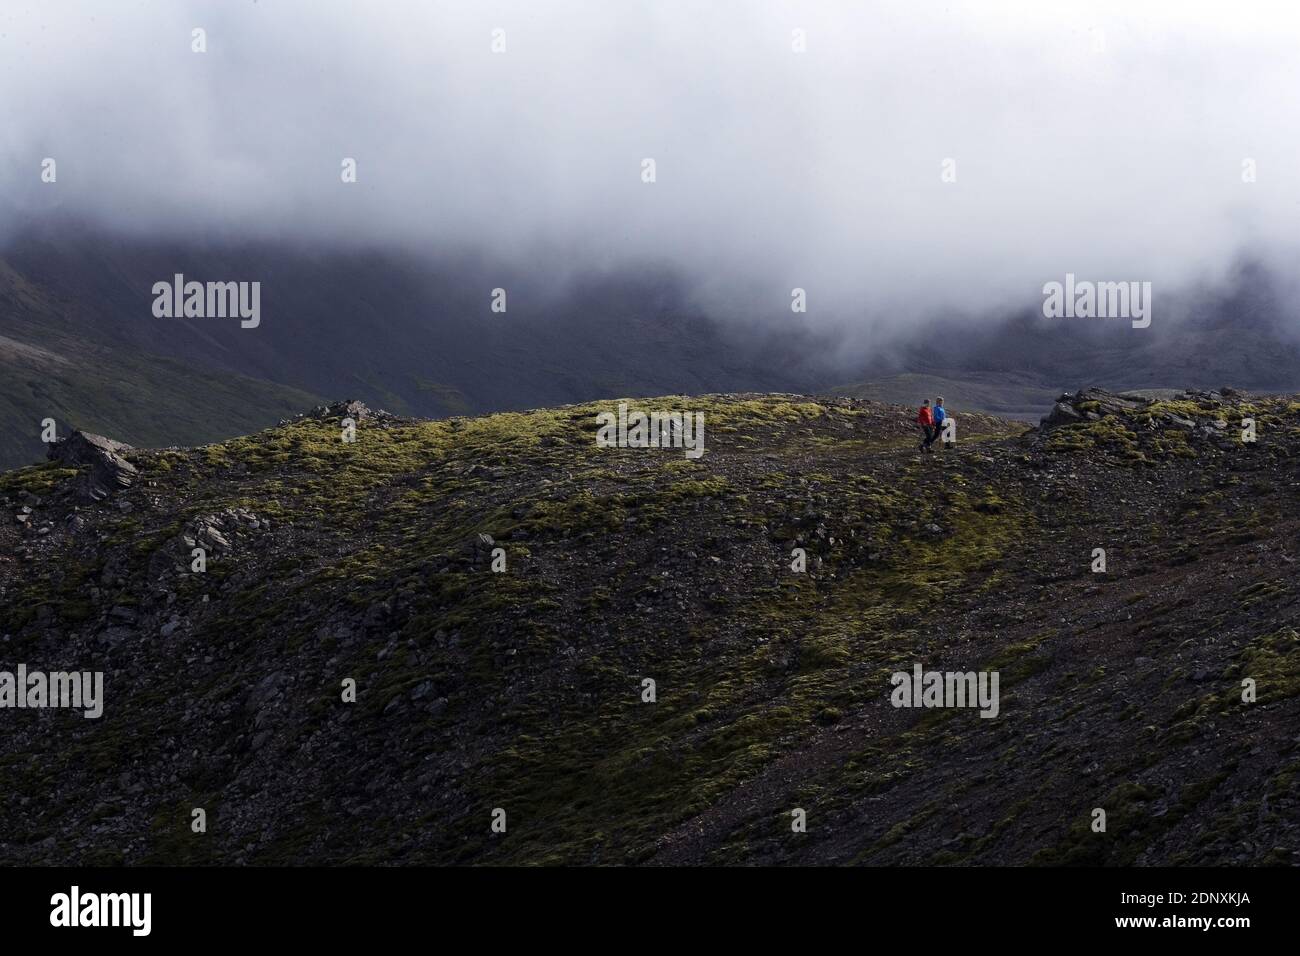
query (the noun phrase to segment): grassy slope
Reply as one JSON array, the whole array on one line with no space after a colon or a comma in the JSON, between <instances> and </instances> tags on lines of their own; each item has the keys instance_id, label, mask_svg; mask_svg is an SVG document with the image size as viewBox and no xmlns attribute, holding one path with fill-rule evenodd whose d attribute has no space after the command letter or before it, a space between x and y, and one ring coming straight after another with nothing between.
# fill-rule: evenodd
<instances>
[{"instance_id":1,"label":"grassy slope","mask_svg":"<svg viewBox=\"0 0 1300 956\"><path fill-rule=\"evenodd\" d=\"M0 468L11 468L43 459L46 450L40 439L43 419L55 418L61 435L74 428L110 435L120 441L147 447L196 444L244 434L266 426L322 400L307 391L149 353L118 341L112 329L100 325L82 306L58 298L49 288L0 259L0 423Z\"/></svg>"},{"instance_id":2,"label":"grassy slope","mask_svg":"<svg viewBox=\"0 0 1300 956\"><path fill-rule=\"evenodd\" d=\"M7 425L0 439L0 467L12 467L41 459L46 451L40 440L42 419L53 417L64 435L72 427L113 436L126 443L148 447L199 443L240 435L287 417L320 399L306 392L263 381L200 369L157 356L135 355L85 343L48 348L8 337L0 338L0 419Z\"/></svg>"},{"instance_id":3,"label":"grassy slope","mask_svg":"<svg viewBox=\"0 0 1300 956\"><path fill-rule=\"evenodd\" d=\"M868 382L844 385L831 390L830 394L864 398L882 402L919 406L923 399L943 396L949 408L971 409L1008 418L1036 422L1049 410L1060 392L1060 388L1046 386L1032 378L1004 373L985 374L963 372L950 377L929 374L907 373L882 377Z\"/></svg>"},{"instance_id":4,"label":"grassy slope","mask_svg":"<svg viewBox=\"0 0 1300 956\"><path fill-rule=\"evenodd\" d=\"M357 445L338 442L337 422L306 421L189 452L137 453L154 502L124 516L108 508L86 510L105 546L50 539L8 585L0 626L30 663L50 654L53 640L90 649L111 604L132 603L142 614L141 634L111 665L132 678L104 722L67 721L65 743L28 787L33 797L58 780L68 798L3 811L7 857L48 859L32 848L47 833L86 833L73 858L105 861L818 862L1114 862L1229 859L1241 827L1275 839L1295 822L1294 746L1280 728L1295 717L1300 678L1295 635L1280 620L1296 595L1275 558L1294 525L1295 469L1285 437L1300 435L1300 406L1282 400L1257 407L1267 440L1241 460L1113 420L1062 430L1042 445L1024 445L1012 424L963 414L957 449L918 457L904 408L777 396L704 397L638 403L707 412L709 452L697 463L676 452L596 449L593 405L435 422L364 423ZM174 581L186 625L164 643L153 630L163 618L148 560L189 518L234 505L272 519L273 531L248 536L206 576ZM947 668L994 667L1003 673L1004 718L889 709L887 675L916 661ZM29 487L54 500L69 478L45 467L5 475L0 494ZM509 572L494 575L465 552L484 531L507 549ZM250 702L249 689L280 671L293 686L276 707ZM202 842L185 831L188 805L217 807L220 825ZM1238 674L1258 675L1264 700L1257 712L1231 705ZM1091 841L1079 823L1096 804L1112 809L1112 839ZM7 741L0 771L23 767L37 741ZM130 797L113 774L87 772L129 762L143 793ZM1090 549L1101 541L1113 554L1109 576L1089 575ZM811 832L794 839L787 823L791 806L810 807ZM121 581L95 602L84 594L109 566ZM486 828L492 807L508 809L510 832L495 839ZM812 573L790 572L790 548L807 547ZM338 702L343 675L360 687L355 707ZM640 701L644 678L657 681L658 702ZM1281 860L1261 841L1248 861ZM186 746L171 754L162 740L179 732Z\"/></svg>"}]
</instances>

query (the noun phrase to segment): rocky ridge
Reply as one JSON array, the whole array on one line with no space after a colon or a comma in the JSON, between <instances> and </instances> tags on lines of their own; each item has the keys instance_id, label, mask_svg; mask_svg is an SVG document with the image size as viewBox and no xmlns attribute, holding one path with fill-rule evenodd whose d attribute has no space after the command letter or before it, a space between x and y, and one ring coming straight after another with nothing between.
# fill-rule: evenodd
<instances>
[{"instance_id":1,"label":"rocky ridge","mask_svg":"<svg viewBox=\"0 0 1300 956\"><path fill-rule=\"evenodd\" d=\"M79 432L53 449L48 464L0 474L0 667L103 670L105 716L1 708L0 768L14 784L0 802L0 858L17 863L599 862L606 863L1294 863L1300 820L1296 789L1300 672L1294 568L1298 524L1300 401L1217 390L1159 400L1092 389L1063 397L1038 429L958 411L958 442L929 456L917 452L910 410L861 400L781 395L672 396L633 404L706 413L707 453L696 462L671 449L597 449L594 404L435 422L401 418L348 402L322 407L259 434L202 448L142 450ZM889 674L912 666L998 669L1004 693L1000 718L890 707ZM487 824L493 807L508 810L509 833L493 837ZM790 808L808 809L809 833L790 833ZM1108 834L1088 830L1095 806L1108 808ZM209 833L189 831L194 806L208 809ZM1244 677L1258 682L1258 702L1241 703ZM356 442L340 440L344 417L356 423ZM1256 422L1257 441L1240 440L1244 418ZM807 571L791 570L795 548L807 553Z\"/></svg>"}]
</instances>

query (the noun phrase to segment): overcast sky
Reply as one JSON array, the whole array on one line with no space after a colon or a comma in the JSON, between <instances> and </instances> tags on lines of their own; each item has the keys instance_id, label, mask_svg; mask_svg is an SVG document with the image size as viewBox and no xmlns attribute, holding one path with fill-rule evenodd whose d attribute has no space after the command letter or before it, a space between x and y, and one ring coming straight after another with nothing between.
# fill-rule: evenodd
<instances>
[{"instance_id":1,"label":"overcast sky","mask_svg":"<svg viewBox=\"0 0 1300 956\"><path fill-rule=\"evenodd\" d=\"M864 322L905 321L938 309L992 310L1033 304L1043 283L1072 271L1084 278L1152 280L1157 288L1215 279L1242 250L1292 263L1300 218L1300 9L1294 2L817 2L374 0L152 0L6 2L0 8L0 200L13 223L57 210L148 233L218 230L248 236L474 247L553 271L643 263L680 265L720 310L788 299L791 286L808 289L809 315ZM343 157L356 158L359 182L340 182ZM57 160L57 184L39 182L44 157ZM206 29L207 53L190 51L195 27ZM657 163L657 183L641 182L641 161ZM492 53L492 30L504 29L506 52ZM955 159L956 182L942 182L942 162ZM1258 182L1241 181L1246 159L1256 162ZM806 31L806 53L792 51L795 29Z\"/></svg>"}]
</instances>

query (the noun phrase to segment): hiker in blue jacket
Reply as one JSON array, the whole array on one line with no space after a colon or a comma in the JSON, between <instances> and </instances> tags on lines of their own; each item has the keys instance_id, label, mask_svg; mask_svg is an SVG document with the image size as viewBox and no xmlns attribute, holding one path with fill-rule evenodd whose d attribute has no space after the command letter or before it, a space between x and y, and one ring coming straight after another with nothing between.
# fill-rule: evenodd
<instances>
[{"instance_id":1,"label":"hiker in blue jacket","mask_svg":"<svg viewBox=\"0 0 1300 956\"><path fill-rule=\"evenodd\" d=\"M930 439L927 443L927 447L940 438L944 422L947 416L943 405L944 399L938 396L932 411L933 429Z\"/></svg>"}]
</instances>

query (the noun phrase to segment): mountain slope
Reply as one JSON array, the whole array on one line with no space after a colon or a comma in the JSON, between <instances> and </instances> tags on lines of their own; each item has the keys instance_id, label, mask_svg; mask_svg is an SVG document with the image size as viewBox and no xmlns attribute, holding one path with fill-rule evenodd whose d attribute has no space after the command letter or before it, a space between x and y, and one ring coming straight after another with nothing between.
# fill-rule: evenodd
<instances>
[{"instance_id":1,"label":"mountain slope","mask_svg":"<svg viewBox=\"0 0 1300 956\"><path fill-rule=\"evenodd\" d=\"M1119 390L1218 386L1225 381L1256 390L1285 391L1300 387L1300 342L1287 285L1246 261L1218 288L1161 292L1151 328L1134 330L1126 321L1048 320L1035 311L924 321L922 317L840 316L844 335L859 326L876 328L870 340L857 342L792 321L785 302L743 324L722 321L695 302L688 282L665 267L555 275L536 263L508 264L441 247L397 250L191 236L167 241L106 232L85 224L53 219L15 231L0 252L0 409L16 423L0 439L0 467L29 463L42 453L33 423L60 413L126 441L149 445L210 441L262 427L326 395L351 394L400 414L432 417L529 408L627 395L748 391L823 391L913 405L934 394L992 414L1031 421L1047 410L1059 389L1096 383ZM152 286L179 273L191 280L261 282L261 324L252 330L223 319L160 319L152 316ZM492 289L507 292L507 312L491 311ZM73 366L51 366L50 353L75 360ZM41 367L65 373L43 386Z\"/></svg>"},{"instance_id":2,"label":"mountain slope","mask_svg":"<svg viewBox=\"0 0 1300 956\"><path fill-rule=\"evenodd\" d=\"M1125 319L1046 319L1037 308L974 322L968 318L932 321L918 328L889 361L870 366L854 379L887 386L909 374L947 379L947 393L967 393L985 409L1019 415L1038 404L1036 396L1094 384L1118 390L1149 389L1216 388L1226 382L1257 391L1287 392L1300 386L1300 323L1289 281L1246 259L1235 267L1222 284L1195 289L1157 289L1151 326L1136 329ZM908 405L932 392L908 393ZM858 386L851 394L870 394Z\"/></svg>"},{"instance_id":3,"label":"mountain slope","mask_svg":"<svg viewBox=\"0 0 1300 956\"><path fill-rule=\"evenodd\" d=\"M627 394L814 388L824 380L813 368L822 347L808 336L787 332L730 331L693 309L676 279L653 270L637 274L593 272L559 281L537 278L531 271L433 247L419 252L190 238L180 241L147 240L54 224L16 234L0 252L0 334L23 347L95 356L82 366L129 369L143 387L142 404L183 407L196 425L178 440L188 445L261 427L286 415L285 397L298 409L314 402L302 396L351 394L399 413L429 417L534 407ZM153 317L153 285L179 274L193 281L260 282L261 312L257 328L241 328L238 319ZM207 391L215 379L275 383L247 391L242 407L256 417L231 432L227 410ZM0 379L0 398L28 411L29 396L8 375ZM155 431L125 428L114 437L152 445L162 440ZM87 398L110 402L92 375L81 384ZM177 367L195 375L192 388L174 389ZM506 290L506 313L491 311L493 289ZM0 447L0 466L31 462Z\"/></svg>"},{"instance_id":4,"label":"mountain slope","mask_svg":"<svg viewBox=\"0 0 1300 956\"><path fill-rule=\"evenodd\" d=\"M1006 418L1036 422L1051 406L1059 392L1059 388L1049 387L1032 375L1009 373L965 373L950 370L947 376L935 374L907 373L881 376L871 381L841 386L829 390L829 394L861 398L908 406L919 406L922 400L943 397L949 406L973 409Z\"/></svg>"},{"instance_id":5,"label":"mountain slope","mask_svg":"<svg viewBox=\"0 0 1300 956\"><path fill-rule=\"evenodd\" d=\"M706 416L706 454L694 462L678 450L596 448L597 404L426 422L336 406L236 441L187 450L122 452L136 470L129 486L94 503L76 469L59 462L0 475L7 516L0 535L4 667L104 670L104 716L7 710L0 769L18 788L0 806L0 858L7 862L914 863L1294 863L1300 660L1294 575L1300 401L1205 394L1148 404L1081 394L1057 414L1077 423L1038 430L959 410L956 446L926 456L916 450L909 409L856 400L758 394L654 399L641 407L701 409ZM1000 715L890 707L891 672L925 669L999 671ZM1236 423L1247 413L1259 422L1255 445L1236 441ZM205 574L188 570L196 543L210 551ZM208 811L208 833L190 832L192 808ZM341 441L343 414L358 420L356 443ZM1244 677L1258 681L1258 702L1240 702ZM807 810L808 832L791 832L791 809ZM808 572L791 571L793 547L807 549ZM1096 807L1109 813L1106 834L1088 829ZM1107 549L1107 573L1090 572L1095 547ZM491 832L494 809L506 811L507 833ZM346 679L356 680L356 703L341 699Z\"/></svg>"},{"instance_id":6,"label":"mountain slope","mask_svg":"<svg viewBox=\"0 0 1300 956\"><path fill-rule=\"evenodd\" d=\"M9 467L40 460L46 449L41 440L43 419L54 418L58 434L67 435L72 421L97 432L109 432L133 443L161 446L232 437L269 424L317 400L310 393L242 376L198 368L158 356L135 354L82 342L60 342L53 348L0 336L0 378L6 385L0 392L0 419L8 425L0 435L0 466Z\"/></svg>"},{"instance_id":7,"label":"mountain slope","mask_svg":"<svg viewBox=\"0 0 1300 956\"><path fill-rule=\"evenodd\" d=\"M1226 381L1262 392L1300 388L1300 342L1288 288L1260 267L1243 264L1221 288L1161 292L1151 328L1134 330L1125 320L1046 320L1036 311L928 321L920 316L815 316L813 324L793 323L785 300L741 323L721 320L695 301L688 281L664 267L555 274L535 263L507 264L440 247L400 250L190 236L166 241L110 233L82 224L53 220L15 232L0 250L0 406L16 423L0 439L0 466L29 463L42 452L32 427L56 404L84 425L139 444L195 444L260 428L325 395L351 394L400 414L435 417L536 407L630 395L748 391L824 391L913 405L934 394L992 414L1032 421L1048 409L1060 388L1100 384L1117 390L1219 386ZM160 319L152 316L152 286L179 273L190 280L261 282L261 324L249 330L230 319ZM74 358L48 396L39 387L41 354ZM129 402L107 386L120 376L136 396ZM506 290L507 312L491 311L492 289ZM851 338L857 328L876 329L866 341Z\"/></svg>"}]
</instances>

